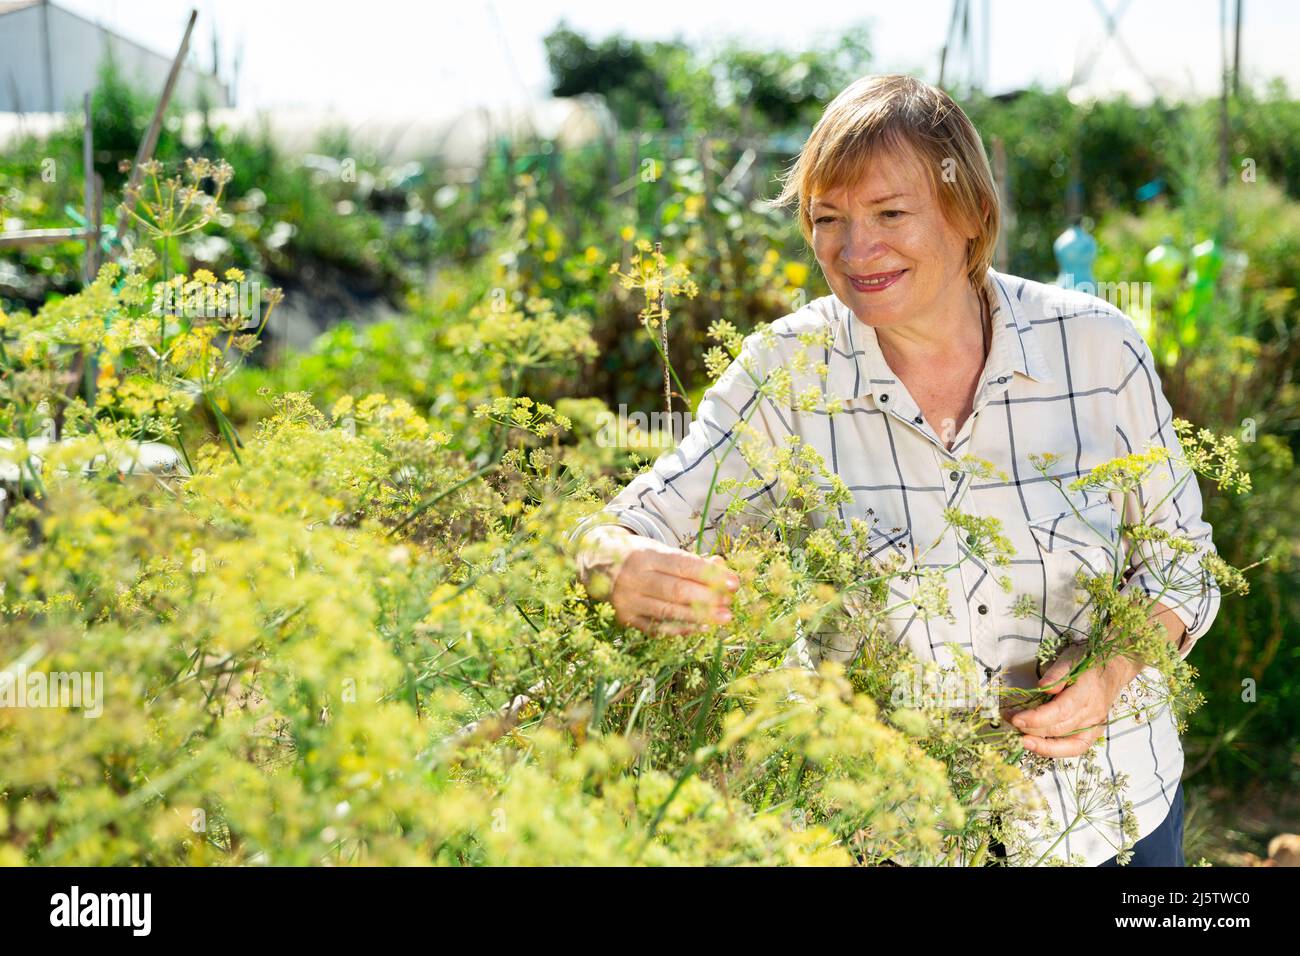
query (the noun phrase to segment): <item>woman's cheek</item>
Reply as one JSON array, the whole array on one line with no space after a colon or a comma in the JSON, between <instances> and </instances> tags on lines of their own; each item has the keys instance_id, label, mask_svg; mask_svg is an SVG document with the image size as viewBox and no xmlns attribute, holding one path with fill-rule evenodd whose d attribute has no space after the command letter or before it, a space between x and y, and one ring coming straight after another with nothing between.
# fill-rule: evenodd
<instances>
[{"instance_id":1,"label":"woman's cheek","mask_svg":"<svg viewBox=\"0 0 1300 956\"><path fill-rule=\"evenodd\" d=\"M812 234L812 245L815 253L819 261L824 261L825 257L830 250L830 238L828 234L819 227L814 227Z\"/></svg>"},{"instance_id":2,"label":"woman's cheek","mask_svg":"<svg viewBox=\"0 0 1300 956\"><path fill-rule=\"evenodd\" d=\"M833 270L836 251L833 245L825 235L819 237L814 235L813 247L815 256L824 273L829 276Z\"/></svg>"},{"instance_id":3,"label":"woman's cheek","mask_svg":"<svg viewBox=\"0 0 1300 956\"><path fill-rule=\"evenodd\" d=\"M925 224L915 221L903 225L898 231L894 239L894 245L896 250L906 257L921 261L929 259L933 255L934 237L933 232Z\"/></svg>"}]
</instances>

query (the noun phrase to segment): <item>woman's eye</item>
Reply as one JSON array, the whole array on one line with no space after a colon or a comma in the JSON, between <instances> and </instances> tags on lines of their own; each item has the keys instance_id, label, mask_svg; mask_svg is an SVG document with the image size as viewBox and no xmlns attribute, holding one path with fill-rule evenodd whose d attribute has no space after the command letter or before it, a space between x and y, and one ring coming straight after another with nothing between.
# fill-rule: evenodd
<instances>
[{"instance_id":1,"label":"woman's eye","mask_svg":"<svg viewBox=\"0 0 1300 956\"><path fill-rule=\"evenodd\" d=\"M813 220L817 224L825 224L834 221L834 217L828 216L823 216Z\"/></svg>"},{"instance_id":2,"label":"woman's eye","mask_svg":"<svg viewBox=\"0 0 1300 956\"><path fill-rule=\"evenodd\" d=\"M892 217L896 218L906 214L906 212L901 210L886 210L881 214L888 217Z\"/></svg>"}]
</instances>

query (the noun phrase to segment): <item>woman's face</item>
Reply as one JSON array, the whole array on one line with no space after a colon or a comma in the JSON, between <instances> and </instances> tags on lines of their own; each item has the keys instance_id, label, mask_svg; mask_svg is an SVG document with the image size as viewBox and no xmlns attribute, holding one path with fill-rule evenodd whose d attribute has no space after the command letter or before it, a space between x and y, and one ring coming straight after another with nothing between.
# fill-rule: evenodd
<instances>
[{"instance_id":1,"label":"woman's face","mask_svg":"<svg viewBox=\"0 0 1300 956\"><path fill-rule=\"evenodd\" d=\"M931 319L956 303L967 292L966 269L967 239L975 236L952 226L944 217L917 155L909 150L902 158L895 152L884 152L871 162L860 182L855 187L842 187L813 195L811 205L814 253L833 292L862 321L873 326L887 326Z\"/></svg>"}]
</instances>

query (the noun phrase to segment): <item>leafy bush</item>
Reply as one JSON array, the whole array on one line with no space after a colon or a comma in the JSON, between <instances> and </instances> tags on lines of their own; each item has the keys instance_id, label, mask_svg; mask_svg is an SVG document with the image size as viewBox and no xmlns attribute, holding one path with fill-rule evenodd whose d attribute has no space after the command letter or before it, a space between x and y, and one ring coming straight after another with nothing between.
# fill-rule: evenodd
<instances>
[{"instance_id":1,"label":"leafy bush","mask_svg":"<svg viewBox=\"0 0 1300 956\"><path fill-rule=\"evenodd\" d=\"M1233 785L1262 780L1285 788L1294 785L1299 767L1287 759L1300 728L1294 702L1300 692L1300 658L1297 654L1300 588L1294 543L1300 539L1300 508L1291 488L1300 433L1300 396L1294 380L1300 365L1300 340L1296 335L1300 209L1263 170L1258 181L1234 174L1223 188L1205 157L1212 157L1214 128L1209 117L1180 127L1188 159L1175 183L1182 200L1177 206L1158 202L1137 215L1116 213L1105 218L1099 231L1098 280L1150 284L1152 296L1147 332L1174 410L1238 439L1242 463L1255 477L1252 493L1240 497L1208 492L1204 507L1221 554L1238 567L1264 561L1252 574L1253 599L1228 604L1199 652L1209 704L1192 719L1188 741L1189 774L1205 771L1213 782Z\"/></svg>"},{"instance_id":2,"label":"leafy bush","mask_svg":"<svg viewBox=\"0 0 1300 956\"><path fill-rule=\"evenodd\" d=\"M591 320L524 293L554 273L519 254L512 277L442 324L441 339L483 401L435 403L423 415L402 397L351 391L344 360L332 382L344 392L323 411L303 392L280 393L246 439L222 416L221 436L189 454L189 475L139 481L126 463L134 438L180 438L189 395L215 414L235 368L213 342L223 316L183 320L141 275L168 262L139 256L127 271L110 264L87 292L0 321L5 427L39 427L40 402L67 404L59 443L36 461L21 441L5 457L24 472L0 536L0 656L9 675L101 675L102 693L71 707L0 707L0 862L52 864L583 863L985 863L991 837L1006 843L1011 863L1061 862L1032 854L1013 828L1034 812L1015 731L965 702L897 701L891 676L915 663L873 628L896 568L858 560L866 528L810 530L809 513L841 492L823 493L824 464L788 448L771 464L794 478L776 527L755 527L728 543L727 560L740 579L735 622L683 637L654 636L614 623L612 607L577 581L564 532L612 492L611 455L591 434L592 405L535 401L523 388L573 378L591 350ZM1159 667L1181 707L1191 706L1187 671L1136 604L1119 599L1112 579L1088 585L1119 628L1106 634L1097 614L1086 650L1093 661L1126 651ZM78 359L133 372L158 400L134 411L65 396L66 374ZM690 278L639 242L619 290L644 297L636 317L657 333L659 292L691 291ZM827 663L817 674L779 666L795 637L824 627L860 637L864 652L848 671ZM995 522L953 516L994 564L1007 556ZM219 218L214 196L178 183L163 187L197 205L202 217ZM736 359L741 335L727 322L708 329L723 359ZM1122 461L1089 481L1134 481L1144 464ZM145 205L144 218L162 236L180 228ZM921 588L922 613L943 613L943 595ZM304 365L348 350L341 335ZM227 179L224 169L197 166L197 181ZM1197 467L1223 479L1230 455ZM1225 587L1235 581L1230 567L1214 566Z\"/></svg>"}]
</instances>

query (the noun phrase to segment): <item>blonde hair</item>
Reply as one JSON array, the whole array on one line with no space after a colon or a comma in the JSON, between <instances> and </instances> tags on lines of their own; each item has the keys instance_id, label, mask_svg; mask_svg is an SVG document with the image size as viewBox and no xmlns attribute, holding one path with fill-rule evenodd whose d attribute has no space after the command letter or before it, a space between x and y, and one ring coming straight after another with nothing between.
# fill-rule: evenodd
<instances>
[{"instance_id":1,"label":"blonde hair","mask_svg":"<svg viewBox=\"0 0 1300 956\"><path fill-rule=\"evenodd\" d=\"M863 76L844 89L826 108L782 182L782 193L767 204L781 208L797 203L800 228L808 245L812 245L811 199L813 195L859 182L872 158L890 150L904 156L910 146L925 171L945 219L954 226L976 224L979 234L967 242L967 274L978 289L992 261L1001 222L998 194L980 136L965 113L944 91L902 73Z\"/></svg>"}]
</instances>

